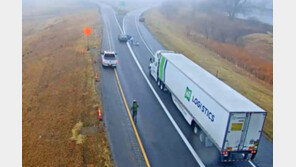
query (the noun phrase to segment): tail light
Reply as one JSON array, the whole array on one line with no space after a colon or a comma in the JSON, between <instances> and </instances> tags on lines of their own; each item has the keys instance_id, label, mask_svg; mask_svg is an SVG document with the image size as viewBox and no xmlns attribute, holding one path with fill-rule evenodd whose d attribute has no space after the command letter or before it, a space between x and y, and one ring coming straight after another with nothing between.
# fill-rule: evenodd
<instances>
[{"instance_id":1,"label":"tail light","mask_svg":"<svg viewBox=\"0 0 296 167\"><path fill-rule=\"evenodd\" d=\"M254 154L256 153L256 150L252 150L251 153Z\"/></svg>"},{"instance_id":2,"label":"tail light","mask_svg":"<svg viewBox=\"0 0 296 167\"><path fill-rule=\"evenodd\" d=\"M105 61L106 60L102 59L102 63L105 63Z\"/></svg>"},{"instance_id":3,"label":"tail light","mask_svg":"<svg viewBox=\"0 0 296 167\"><path fill-rule=\"evenodd\" d=\"M115 60L115 63L118 64L118 60Z\"/></svg>"},{"instance_id":4,"label":"tail light","mask_svg":"<svg viewBox=\"0 0 296 167\"><path fill-rule=\"evenodd\" d=\"M228 155L228 151L222 151L222 154L226 156Z\"/></svg>"}]
</instances>

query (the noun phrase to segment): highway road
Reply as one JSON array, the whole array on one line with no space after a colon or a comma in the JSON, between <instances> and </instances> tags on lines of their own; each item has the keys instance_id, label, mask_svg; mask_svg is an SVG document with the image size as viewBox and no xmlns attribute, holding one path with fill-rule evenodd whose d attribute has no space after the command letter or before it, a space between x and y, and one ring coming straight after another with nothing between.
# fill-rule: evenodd
<instances>
[{"instance_id":1,"label":"highway road","mask_svg":"<svg viewBox=\"0 0 296 167\"><path fill-rule=\"evenodd\" d=\"M150 33L144 25L138 22L138 16L146 9L141 9L130 12L124 17L123 26L119 25L114 10L109 6L100 4L101 16L104 24L103 31L103 40L101 50L115 50L118 54L119 66L115 69L102 68L99 63L94 68L101 68L101 82L95 86L101 86L102 92L104 112L103 118L107 129L108 137L110 142L112 154L116 166L148 166L143 155L146 155L151 166L255 166L272 166L272 159L273 149L272 144L264 138L261 140L259 151L254 163L250 162L235 162L227 164L218 163L217 157L217 150L214 148L205 148L200 144L197 136L193 134L192 130L173 103L169 94L161 92L155 83L149 75L148 70L149 59L156 50L165 49ZM128 111L125 106L130 104L135 98L138 102L139 106L137 127L137 131L144 149L141 148L129 117ZM117 35L123 32L132 35L139 44L139 46L133 46L124 43L120 43L117 39ZM100 60L98 53L94 51L97 60Z\"/></svg>"}]
</instances>

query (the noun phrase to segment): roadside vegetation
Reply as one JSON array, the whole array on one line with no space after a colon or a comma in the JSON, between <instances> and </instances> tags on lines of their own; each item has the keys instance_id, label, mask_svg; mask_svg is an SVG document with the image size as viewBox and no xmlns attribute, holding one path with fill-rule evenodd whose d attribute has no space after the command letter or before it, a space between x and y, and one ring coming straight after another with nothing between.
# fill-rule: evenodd
<instances>
[{"instance_id":1,"label":"roadside vegetation","mask_svg":"<svg viewBox=\"0 0 296 167\"><path fill-rule=\"evenodd\" d=\"M100 16L98 9L78 2L70 2L64 5L59 2L59 7L53 5L39 6L23 5L22 68L22 162L23 166L85 166L89 167L96 166L114 166L108 141L107 136L103 122L98 122L97 109L98 106L102 106L100 90L95 91L93 64L93 56L90 52L86 50L86 38L83 33L83 28L88 25L93 29L93 33L89 37L90 48L100 48L101 43L102 31Z\"/></svg>"},{"instance_id":2,"label":"roadside vegetation","mask_svg":"<svg viewBox=\"0 0 296 167\"><path fill-rule=\"evenodd\" d=\"M216 10L213 12L209 10L201 10L198 5L181 5L180 1L172 2L170 1L157 8L152 9L147 11L143 14L146 19L146 24L149 29L156 37L167 49L176 51L182 53L196 63L236 90L267 111L267 117L264 128L265 133L271 140L273 135L273 57L272 26L257 22L238 19L229 16Z\"/></svg>"}]
</instances>

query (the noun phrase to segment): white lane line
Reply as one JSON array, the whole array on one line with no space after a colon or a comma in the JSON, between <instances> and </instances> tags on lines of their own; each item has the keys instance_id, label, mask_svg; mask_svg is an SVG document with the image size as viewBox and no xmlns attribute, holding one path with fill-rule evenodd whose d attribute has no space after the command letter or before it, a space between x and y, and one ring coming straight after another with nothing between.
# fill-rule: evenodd
<instances>
[{"instance_id":1,"label":"white lane line","mask_svg":"<svg viewBox=\"0 0 296 167\"><path fill-rule=\"evenodd\" d=\"M247 161L253 166L251 167L256 167L256 166L251 160Z\"/></svg>"},{"instance_id":2,"label":"white lane line","mask_svg":"<svg viewBox=\"0 0 296 167\"><path fill-rule=\"evenodd\" d=\"M126 33L125 30L125 25L124 27L125 23L124 25L125 21L125 20L127 16L127 14L126 14L123 19L123 32Z\"/></svg>"},{"instance_id":3,"label":"white lane line","mask_svg":"<svg viewBox=\"0 0 296 167\"><path fill-rule=\"evenodd\" d=\"M197 154L194 150L193 148L185 136L176 123L172 117L162 101L154 89L144 72L135 55L131 48L129 43L127 43L127 45L137 65L145 79L153 93L159 102L163 109L167 115L169 119L179 134L187 147L199 165L203 167L205 166L198 155Z\"/></svg>"},{"instance_id":4,"label":"white lane line","mask_svg":"<svg viewBox=\"0 0 296 167\"><path fill-rule=\"evenodd\" d=\"M153 53L143 38L139 30L139 28L136 20L137 16L136 18L135 16L135 22L137 31L140 36L141 39L148 50L153 57ZM124 27L125 23L124 25L125 21L125 19L127 15L125 15L125 17L123 19L123 33L127 33L125 31L125 25ZM141 15L142 11L141 13L139 15ZM139 18L139 16L138 17Z\"/></svg>"},{"instance_id":5,"label":"white lane line","mask_svg":"<svg viewBox=\"0 0 296 167\"><path fill-rule=\"evenodd\" d=\"M174 120L172 116L171 116L169 112L153 87L150 82L143 70L131 47L129 43L127 43L127 45L137 65L146 81L150 88L160 104L163 109L167 115L169 119L177 131L187 147L193 156L194 158L201 167L205 167L205 166L198 155L197 154L194 150L194 149L189 142ZM124 19L123 21L123 30L124 28ZM115 19L117 20L116 16Z\"/></svg>"},{"instance_id":6,"label":"white lane line","mask_svg":"<svg viewBox=\"0 0 296 167\"><path fill-rule=\"evenodd\" d=\"M123 31L119 23L115 14L115 11L112 9L114 17L121 32L122 34L123 32Z\"/></svg>"},{"instance_id":7,"label":"white lane line","mask_svg":"<svg viewBox=\"0 0 296 167\"><path fill-rule=\"evenodd\" d=\"M141 15L142 11L136 18L135 16L135 22L137 31L141 39L148 50L151 54L153 57L153 53L150 48L151 47L148 47L147 43L146 43L141 34L139 30L139 25L137 21L137 17L139 20L139 15Z\"/></svg>"}]
</instances>

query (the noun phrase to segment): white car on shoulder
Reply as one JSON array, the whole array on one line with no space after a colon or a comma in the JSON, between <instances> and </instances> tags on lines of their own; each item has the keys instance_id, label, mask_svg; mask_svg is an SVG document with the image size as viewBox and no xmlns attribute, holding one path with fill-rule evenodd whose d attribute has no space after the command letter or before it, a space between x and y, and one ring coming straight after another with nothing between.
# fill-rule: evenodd
<instances>
[{"instance_id":1,"label":"white car on shoulder","mask_svg":"<svg viewBox=\"0 0 296 167\"><path fill-rule=\"evenodd\" d=\"M117 53L116 53L113 51L103 51L105 52L101 52L102 64L103 67L116 67L118 63L117 57Z\"/></svg>"}]
</instances>

